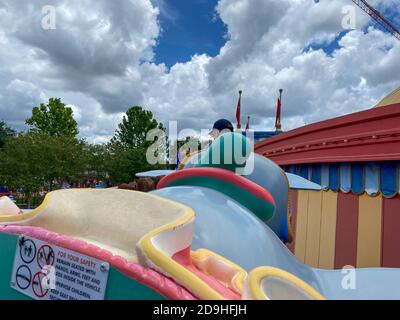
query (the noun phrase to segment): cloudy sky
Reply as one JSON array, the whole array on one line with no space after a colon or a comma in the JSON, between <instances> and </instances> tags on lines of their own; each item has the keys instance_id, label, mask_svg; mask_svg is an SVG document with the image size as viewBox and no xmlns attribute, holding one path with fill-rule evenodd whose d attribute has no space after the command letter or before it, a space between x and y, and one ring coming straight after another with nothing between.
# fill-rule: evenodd
<instances>
[{"instance_id":1,"label":"cloudy sky","mask_svg":"<svg viewBox=\"0 0 400 320\"><path fill-rule=\"evenodd\" d=\"M242 105L243 118L251 115L253 128L269 130L273 128L278 88L284 88L283 128L287 130L306 124L371 107L385 95L400 85L400 41L379 29L363 11L356 9L356 29L344 30L342 23L344 6L353 5L350 0L119 0L0 0L0 117L19 130L25 130L24 122L34 106L53 97L59 97L72 106L80 128L80 135L93 142L104 142L112 135L123 114L130 106L141 105L152 111L159 121L178 120L179 128L208 129L217 118L225 117L234 121L238 89L244 90ZM400 1L396 0L369 0L399 26ZM44 15L41 9L47 5L54 5L56 16L56 29L46 30L41 26Z\"/></svg>"}]
</instances>

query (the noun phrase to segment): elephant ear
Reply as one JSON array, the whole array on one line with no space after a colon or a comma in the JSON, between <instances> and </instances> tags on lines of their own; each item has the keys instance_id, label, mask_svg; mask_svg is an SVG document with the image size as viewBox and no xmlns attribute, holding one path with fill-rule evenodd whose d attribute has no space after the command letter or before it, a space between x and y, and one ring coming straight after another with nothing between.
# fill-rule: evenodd
<instances>
[{"instance_id":1,"label":"elephant ear","mask_svg":"<svg viewBox=\"0 0 400 320\"><path fill-rule=\"evenodd\" d=\"M194 186L212 189L224 194L248 209L259 218L266 223L274 215L275 207L275 202L270 192L253 182L228 170L216 168L192 168L174 172L160 180L157 186L158 189L177 186Z\"/></svg>"},{"instance_id":2,"label":"elephant ear","mask_svg":"<svg viewBox=\"0 0 400 320\"><path fill-rule=\"evenodd\" d=\"M23 212L22 211L10 198L6 197L0 197L0 216L5 216L9 215L9 216L21 214Z\"/></svg>"},{"instance_id":3,"label":"elephant ear","mask_svg":"<svg viewBox=\"0 0 400 320\"><path fill-rule=\"evenodd\" d=\"M246 167L247 161L251 154L252 150L250 142L246 137L239 133L229 132L220 136L211 144L207 150L203 151L194 167L207 167L224 169L238 173L238 169L242 169Z\"/></svg>"}]
</instances>

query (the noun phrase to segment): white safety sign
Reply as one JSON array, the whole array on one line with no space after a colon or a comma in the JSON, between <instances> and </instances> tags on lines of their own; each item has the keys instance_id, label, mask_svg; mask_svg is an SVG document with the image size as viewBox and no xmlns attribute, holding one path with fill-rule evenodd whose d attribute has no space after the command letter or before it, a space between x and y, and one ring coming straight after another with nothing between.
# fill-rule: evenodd
<instances>
[{"instance_id":1,"label":"white safety sign","mask_svg":"<svg viewBox=\"0 0 400 320\"><path fill-rule=\"evenodd\" d=\"M88 256L29 237L20 236L18 241L15 255L11 281L11 287L20 292L37 300L103 300L105 295L107 284L109 269L109 264Z\"/></svg>"}]
</instances>

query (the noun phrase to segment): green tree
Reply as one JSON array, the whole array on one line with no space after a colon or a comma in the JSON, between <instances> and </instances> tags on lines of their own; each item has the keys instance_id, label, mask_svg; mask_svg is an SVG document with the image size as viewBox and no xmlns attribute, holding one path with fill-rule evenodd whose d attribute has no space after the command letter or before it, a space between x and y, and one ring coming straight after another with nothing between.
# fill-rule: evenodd
<instances>
[{"instance_id":1,"label":"green tree","mask_svg":"<svg viewBox=\"0 0 400 320\"><path fill-rule=\"evenodd\" d=\"M77 123L73 117L73 110L62 103L61 99L55 98L50 98L48 104L42 104L38 107L33 108L31 117L26 120L26 123L32 127L31 131L45 133L51 136L56 136L58 137L63 136L75 138L79 132Z\"/></svg>"},{"instance_id":2,"label":"green tree","mask_svg":"<svg viewBox=\"0 0 400 320\"><path fill-rule=\"evenodd\" d=\"M156 119L154 119L151 111L144 110L141 106L134 106L128 110L123 118L121 123L119 124L115 134L112 139L112 143L116 143L120 144L123 148L146 148L152 144L152 142L146 141L146 135L150 130L158 128L162 130L165 130L162 123L158 123Z\"/></svg>"},{"instance_id":3,"label":"green tree","mask_svg":"<svg viewBox=\"0 0 400 320\"><path fill-rule=\"evenodd\" d=\"M67 181L78 180L85 177L88 167L88 160L86 147L86 143L83 141L68 137L63 136L61 137L50 136L45 134L33 134L34 138L33 141L37 144L37 148L41 150L37 152L42 154L43 160L42 167L44 179L46 184L50 190L61 188L63 181Z\"/></svg>"},{"instance_id":4,"label":"green tree","mask_svg":"<svg viewBox=\"0 0 400 320\"><path fill-rule=\"evenodd\" d=\"M134 180L136 170L137 162L135 162L135 157L132 155L135 153L135 149L130 149L124 148L120 145L116 144L109 144L108 147L107 169L108 175L109 173L109 178L112 184L128 183Z\"/></svg>"},{"instance_id":5,"label":"green tree","mask_svg":"<svg viewBox=\"0 0 400 320\"><path fill-rule=\"evenodd\" d=\"M51 191L55 188L59 188L64 180L68 181L82 177L85 173L87 169L87 164L85 156L84 142L68 137L57 137L42 133L30 132L25 134L21 134L15 137L8 139L4 147L0 152L0 175L3 183L11 188L23 188L29 206L33 194L45 186Z\"/></svg>"},{"instance_id":6,"label":"green tree","mask_svg":"<svg viewBox=\"0 0 400 320\"><path fill-rule=\"evenodd\" d=\"M134 178L137 172L150 170L154 169L165 168L165 165L155 165L149 164L146 158L146 152L149 147L157 141L157 137L152 141L147 141L146 138L149 131L157 128L165 132L163 125L153 118L152 112L145 110L139 106L134 106L127 111L118 127L114 136L108 146L108 169L110 179L114 184L131 182Z\"/></svg>"},{"instance_id":7,"label":"green tree","mask_svg":"<svg viewBox=\"0 0 400 320\"><path fill-rule=\"evenodd\" d=\"M109 180L110 160L110 154L107 145L103 144L85 144L85 154L86 158L85 161L87 165L86 178L95 178L98 180L107 181Z\"/></svg>"},{"instance_id":8,"label":"green tree","mask_svg":"<svg viewBox=\"0 0 400 320\"><path fill-rule=\"evenodd\" d=\"M0 121L0 149L3 147L6 142L7 139L15 135L16 133L13 129L9 128L5 122L4 121Z\"/></svg>"},{"instance_id":9,"label":"green tree","mask_svg":"<svg viewBox=\"0 0 400 320\"><path fill-rule=\"evenodd\" d=\"M44 184L43 175L41 165L41 155L35 152L36 151L29 136L21 135L13 138L8 139L4 147L0 152L0 175L3 183L12 188L23 188L30 206L31 194L34 192L39 190Z\"/></svg>"}]
</instances>

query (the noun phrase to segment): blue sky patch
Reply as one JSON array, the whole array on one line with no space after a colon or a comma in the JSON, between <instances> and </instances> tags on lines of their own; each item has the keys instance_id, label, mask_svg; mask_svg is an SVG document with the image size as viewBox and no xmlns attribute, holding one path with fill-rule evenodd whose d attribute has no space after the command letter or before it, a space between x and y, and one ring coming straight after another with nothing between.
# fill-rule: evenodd
<instances>
[{"instance_id":1,"label":"blue sky patch","mask_svg":"<svg viewBox=\"0 0 400 320\"><path fill-rule=\"evenodd\" d=\"M328 56L332 56L334 51L341 48L340 47L339 42L350 30L344 30L337 35L334 40L329 43L323 42L325 43L312 43L306 47L304 48L303 52L307 52L310 50L318 50L322 49Z\"/></svg>"},{"instance_id":2,"label":"blue sky patch","mask_svg":"<svg viewBox=\"0 0 400 320\"><path fill-rule=\"evenodd\" d=\"M226 27L215 11L218 0L170 0L166 1L160 0L153 0L154 4L158 6L160 10L160 21L162 33L158 40L158 44L155 50L155 63L165 63L169 68L178 62L185 62L190 60L193 55L205 53L210 56L216 56L221 48L226 42L225 35L227 31Z\"/></svg>"}]
</instances>

